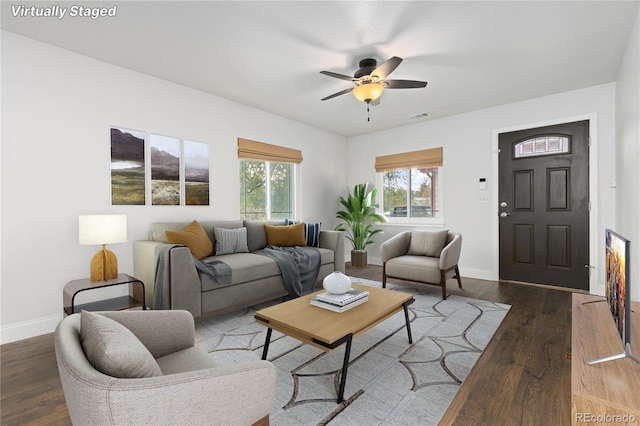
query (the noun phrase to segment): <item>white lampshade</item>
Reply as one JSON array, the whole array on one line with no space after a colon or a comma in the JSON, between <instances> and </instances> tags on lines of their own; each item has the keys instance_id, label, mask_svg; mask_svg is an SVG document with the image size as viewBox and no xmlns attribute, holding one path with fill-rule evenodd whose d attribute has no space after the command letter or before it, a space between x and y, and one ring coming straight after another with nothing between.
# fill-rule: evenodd
<instances>
[{"instance_id":1,"label":"white lampshade","mask_svg":"<svg viewBox=\"0 0 640 426\"><path fill-rule=\"evenodd\" d=\"M116 215L79 215L79 244L84 245L93 245L110 244L126 242L127 238L127 230L126 215L122 214Z\"/></svg>"}]
</instances>

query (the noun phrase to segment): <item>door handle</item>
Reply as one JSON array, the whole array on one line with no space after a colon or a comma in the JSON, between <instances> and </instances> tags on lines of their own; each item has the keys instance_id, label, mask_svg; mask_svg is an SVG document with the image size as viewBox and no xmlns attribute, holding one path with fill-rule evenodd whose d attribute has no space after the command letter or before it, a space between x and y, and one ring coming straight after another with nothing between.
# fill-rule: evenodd
<instances>
[{"instance_id":1,"label":"door handle","mask_svg":"<svg viewBox=\"0 0 640 426\"><path fill-rule=\"evenodd\" d=\"M508 216L512 214L505 212L501 212L499 216L503 218Z\"/></svg>"}]
</instances>

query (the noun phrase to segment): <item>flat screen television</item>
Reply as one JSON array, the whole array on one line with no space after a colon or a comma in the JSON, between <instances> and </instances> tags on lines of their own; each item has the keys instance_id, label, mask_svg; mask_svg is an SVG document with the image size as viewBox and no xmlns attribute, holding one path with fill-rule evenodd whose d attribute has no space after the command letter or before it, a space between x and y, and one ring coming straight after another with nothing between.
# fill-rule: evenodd
<instances>
[{"instance_id":1,"label":"flat screen television","mask_svg":"<svg viewBox=\"0 0 640 426\"><path fill-rule=\"evenodd\" d=\"M612 317L622 341L624 352L607 357L587 362L588 365L628 357L640 363L639 359L631 353L631 327L630 268L631 261L630 252L630 241L610 229L605 229L605 243L606 247L605 258L605 269L606 279L605 284L606 298Z\"/></svg>"}]
</instances>

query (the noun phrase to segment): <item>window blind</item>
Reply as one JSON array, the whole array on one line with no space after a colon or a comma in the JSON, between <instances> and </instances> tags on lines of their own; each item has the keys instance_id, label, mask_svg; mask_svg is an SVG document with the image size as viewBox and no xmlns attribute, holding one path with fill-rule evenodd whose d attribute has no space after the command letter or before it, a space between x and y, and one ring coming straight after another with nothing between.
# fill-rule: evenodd
<instances>
[{"instance_id":1,"label":"window blind","mask_svg":"<svg viewBox=\"0 0 640 426\"><path fill-rule=\"evenodd\" d=\"M241 138L238 138L238 159L255 160L260 160L272 162L291 163L299 164L303 160L301 151L294 149L269 144Z\"/></svg>"},{"instance_id":2,"label":"window blind","mask_svg":"<svg viewBox=\"0 0 640 426\"><path fill-rule=\"evenodd\" d=\"M443 151L442 147L428 149L376 157L375 166L376 172L382 172L403 169L439 167L443 165Z\"/></svg>"}]
</instances>

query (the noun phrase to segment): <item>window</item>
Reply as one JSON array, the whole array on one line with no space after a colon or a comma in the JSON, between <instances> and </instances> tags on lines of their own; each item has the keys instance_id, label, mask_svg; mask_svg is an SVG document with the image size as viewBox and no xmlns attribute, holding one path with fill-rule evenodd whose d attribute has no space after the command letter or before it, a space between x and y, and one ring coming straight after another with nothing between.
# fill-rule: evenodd
<instances>
[{"instance_id":1,"label":"window","mask_svg":"<svg viewBox=\"0 0 640 426\"><path fill-rule=\"evenodd\" d=\"M240 215L242 219L256 219L260 220L281 219L295 217L295 203L296 164L303 160L299 151L242 139L238 139L239 174L240 188Z\"/></svg>"},{"instance_id":2,"label":"window","mask_svg":"<svg viewBox=\"0 0 640 426\"><path fill-rule=\"evenodd\" d=\"M376 158L376 169L381 176L382 189L382 203L383 213L390 218L403 218L407 219L420 218L441 218L441 185L440 170L442 163L442 148L430 149L386 156Z\"/></svg>"},{"instance_id":3,"label":"window","mask_svg":"<svg viewBox=\"0 0 640 426\"><path fill-rule=\"evenodd\" d=\"M272 219L281 219L295 217L294 188L294 164L246 160L240 160L240 214L242 219L257 219L261 220Z\"/></svg>"},{"instance_id":4,"label":"window","mask_svg":"<svg viewBox=\"0 0 640 426\"><path fill-rule=\"evenodd\" d=\"M559 154L570 152L570 139L568 136L558 135L547 135L545 136L539 136L521 141L515 144L514 145L514 158L523 158L537 156Z\"/></svg>"},{"instance_id":5,"label":"window","mask_svg":"<svg viewBox=\"0 0 640 426\"><path fill-rule=\"evenodd\" d=\"M389 217L417 218L432 217L439 217L440 208L438 199L439 191L438 179L439 175L439 167L419 169L416 168L383 172L383 201L382 205L384 214Z\"/></svg>"}]
</instances>

